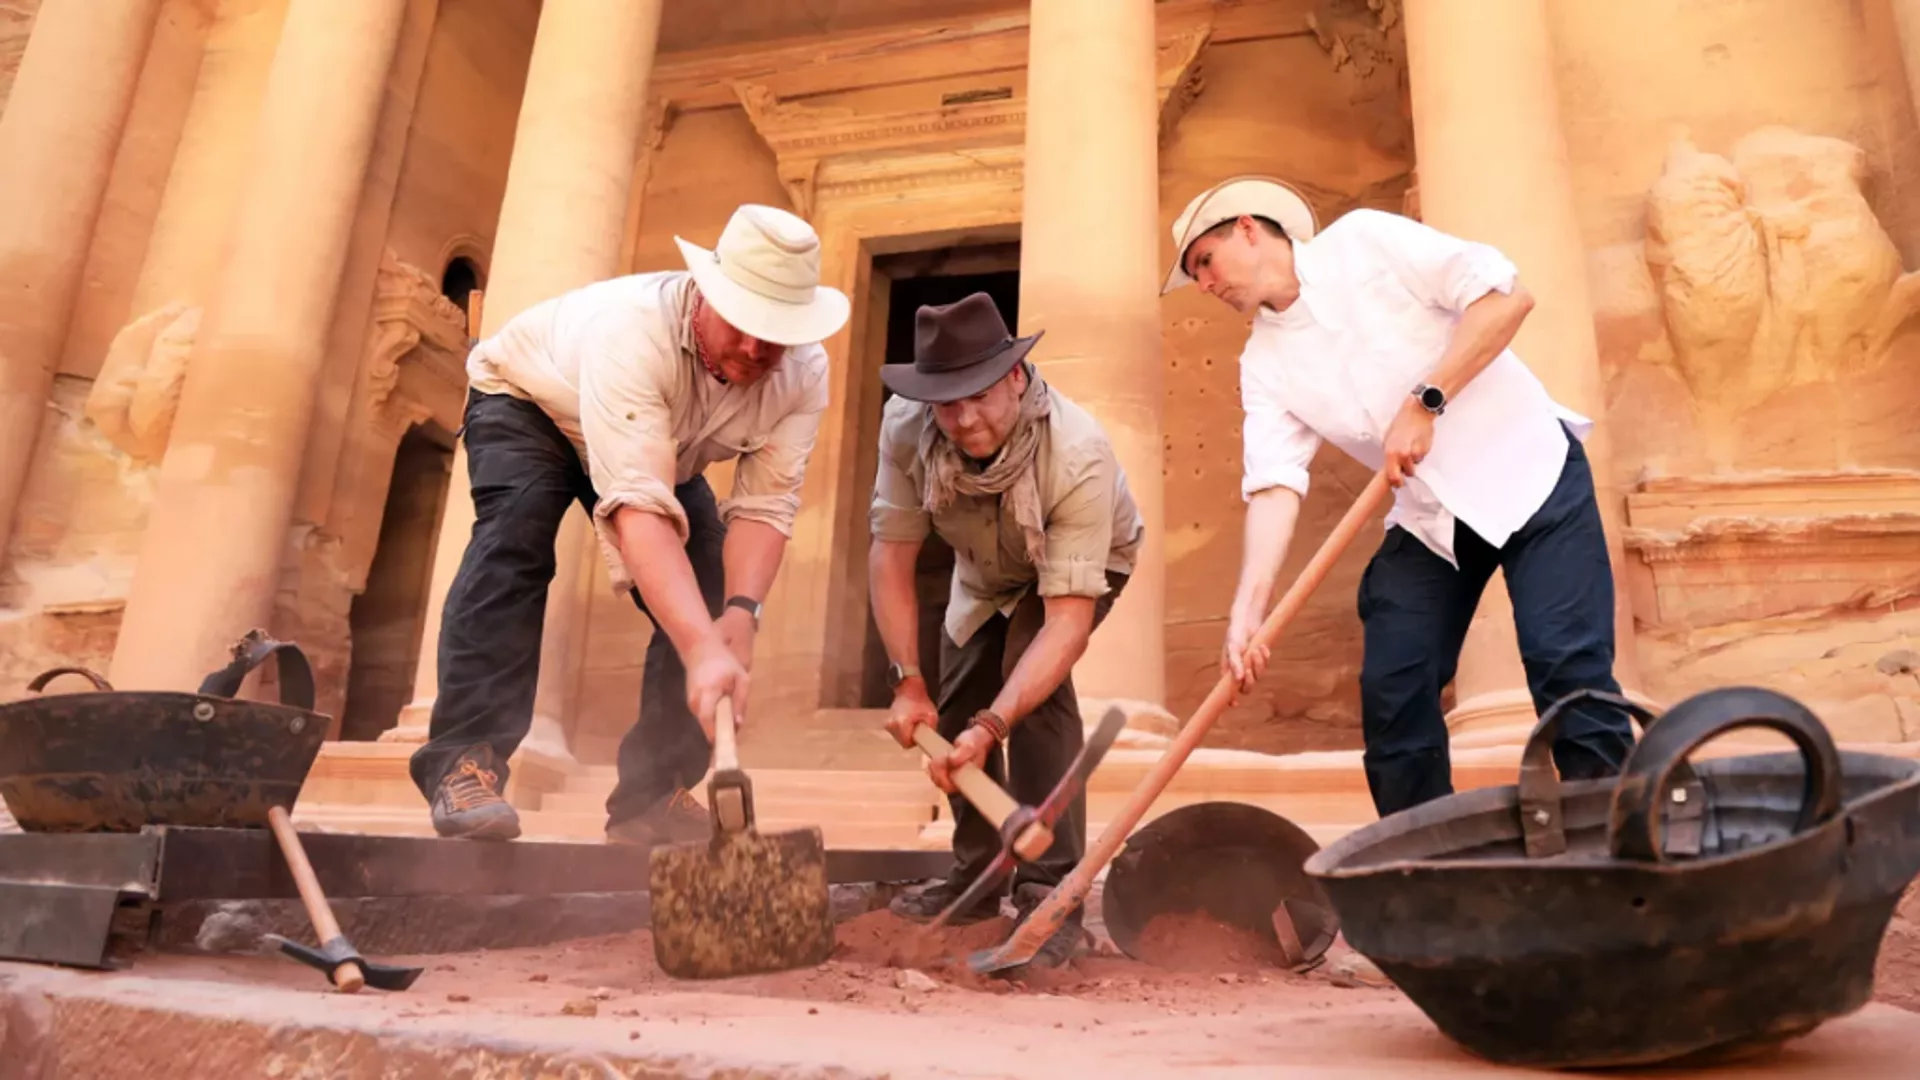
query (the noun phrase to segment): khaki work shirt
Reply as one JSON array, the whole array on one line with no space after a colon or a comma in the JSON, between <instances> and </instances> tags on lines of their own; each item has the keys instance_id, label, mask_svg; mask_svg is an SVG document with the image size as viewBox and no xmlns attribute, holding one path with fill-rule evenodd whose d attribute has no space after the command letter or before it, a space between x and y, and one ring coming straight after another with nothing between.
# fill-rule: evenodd
<instances>
[{"instance_id":1,"label":"khaki work shirt","mask_svg":"<svg viewBox=\"0 0 1920 1080\"><path fill-rule=\"evenodd\" d=\"M1038 447L1035 464L1045 532L1046 569L1038 570L1027 557L1024 535L1011 514L1002 514L999 495L959 496L937 516L924 510L927 469L918 452L922 431L935 423L930 406L896 396L889 401L883 415L878 473L869 522L875 540L917 543L934 531L954 549L956 559L945 623L946 634L960 646L997 613L1009 613L1036 583L1040 595L1098 598L1108 592L1107 571L1131 575L1145 528L1108 438L1092 416L1049 386L1052 404L1047 436Z\"/></svg>"},{"instance_id":2,"label":"khaki work shirt","mask_svg":"<svg viewBox=\"0 0 1920 1080\"><path fill-rule=\"evenodd\" d=\"M611 529L612 513L625 506L668 517L684 543L690 527L672 488L695 477L715 462L738 458L731 497L719 503L722 522L743 518L764 522L790 537L806 466L828 398L828 356L818 344L790 348L781 364L748 389L722 384L703 367L693 347L691 275L681 270L624 276L591 284L528 308L472 350L466 368L474 391L512 395L538 405L577 448L598 496L593 523L617 594L633 586Z\"/></svg>"}]
</instances>

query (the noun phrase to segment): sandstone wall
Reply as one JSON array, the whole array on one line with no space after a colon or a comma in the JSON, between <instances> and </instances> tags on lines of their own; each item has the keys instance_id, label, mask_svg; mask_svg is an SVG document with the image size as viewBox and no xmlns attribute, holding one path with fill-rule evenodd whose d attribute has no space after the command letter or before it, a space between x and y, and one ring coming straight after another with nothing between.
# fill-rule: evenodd
<instances>
[{"instance_id":1,"label":"sandstone wall","mask_svg":"<svg viewBox=\"0 0 1920 1080\"><path fill-rule=\"evenodd\" d=\"M394 204L389 244L401 260L438 276L453 255L467 255L485 270L502 197L539 9L538 0L441 0L427 59Z\"/></svg>"},{"instance_id":2,"label":"sandstone wall","mask_svg":"<svg viewBox=\"0 0 1920 1080\"><path fill-rule=\"evenodd\" d=\"M1800 695L1849 738L1890 739L1920 736L1920 682L1905 670L1920 627L1915 598L1920 592L1920 444L1911 420L1920 410L1920 341L1908 324L1916 284L1905 269L1920 265L1920 139L1887 5L1768 0L1676 5L1660 0L1620 0L1604 5L1552 4L1562 103L1591 265L1617 475L1629 496L1629 557L1647 691L1668 700L1708 686L1754 681Z\"/></svg>"},{"instance_id":3,"label":"sandstone wall","mask_svg":"<svg viewBox=\"0 0 1920 1080\"><path fill-rule=\"evenodd\" d=\"M25 47L39 0L0 0L0 111L3 111Z\"/></svg>"}]
</instances>

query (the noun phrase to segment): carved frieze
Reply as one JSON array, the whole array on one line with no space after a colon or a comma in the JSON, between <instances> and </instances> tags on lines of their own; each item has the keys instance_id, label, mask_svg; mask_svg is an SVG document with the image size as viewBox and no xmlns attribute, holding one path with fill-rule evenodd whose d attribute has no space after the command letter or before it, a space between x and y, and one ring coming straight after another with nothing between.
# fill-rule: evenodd
<instances>
[{"instance_id":1,"label":"carved frieze","mask_svg":"<svg viewBox=\"0 0 1920 1080\"><path fill-rule=\"evenodd\" d=\"M1893 604L1920 591L1920 473L1888 470L1649 481L1628 495L1625 543L1651 570L1658 607L1655 623L1676 626L1704 626L1812 614L1839 608Z\"/></svg>"},{"instance_id":2,"label":"carved frieze","mask_svg":"<svg viewBox=\"0 0 1920 1080\"><path fill-rule=\"evenodd\" d=\"M783 100L764 83L742 81L732 84L737 100L776 158L777 173L798 214L811 218L824 197L859 197L927 185L1016 179L1024 158L1026 100L1010 95L896 112L864 112L850 108ZM1158 45L1156 91L1160 105L1160 131L1163 139L1202 90L1201 60L1212 26L1203 23L1163 35Z\"/></svg>"}]
</instances>

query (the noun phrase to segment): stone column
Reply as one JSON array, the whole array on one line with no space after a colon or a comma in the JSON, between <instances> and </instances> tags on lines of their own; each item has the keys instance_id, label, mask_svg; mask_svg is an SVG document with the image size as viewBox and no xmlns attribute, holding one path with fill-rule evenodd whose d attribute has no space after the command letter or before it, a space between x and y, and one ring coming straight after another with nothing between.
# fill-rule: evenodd
<instances>
[{"instance_id":1,"label":"stone column","mask_svg":"<svg viewBox=\"0 0 1920 1080\"><path fill-rule=\"evenodd\" d=\"M1437 229L1499 247L1515 264L1538 304L1523 326L1513 347L1558 401L1598 422L1585 447L1591 460L1616 579L1616 676L1625 688L1638 683L1632 618L1622 578L1625 566L1620 536L1624 505L1608 464L1610 439L1586 271L1586 247L1580 234L1571 172L1559 115L1555 68L1544 0L1409 0L1405 13L1422 219ZM1477 730L1498 741L1521 740L1534 721L1503 579L1497 576L1475 618L1461 657L1455 687L1458 702L1448 722L1456 734Z\"/></svg>"},{"instance_id":2,"label":"stone column","mask_svg":"<svg viewBox=\"0 0 1920 1080\"><path fill-rule=\"evenodd\" d=\"M1910 93L1915 103L1916 113L1920 115L1920 0L1891 0L1891 6Z\"/></svg>"},{"instance_id":3,"label":"stone column","mask_svg":"<svg viewBox=\"0 0 1920 1080\"><path fill-rule=\"evenodd\" d=\"M0 124L0 564L4 564L17 504L34 451L94 227L151 38L159 0L42 0Z\"/></svg>"},{"instance_id":4,"label":"stone column","mask_svg":"<svg viewBox=\"0 0 1920 1080\"><path fill-rule=\"evenodd\" d=\"M1044 378L1099 419L1111 440L1146 523L1146 541L1134 576L1074 671L1082 697L1124 697L1162 705L1165 695L1161 323L1158 283L1158 111L1154 0L1032 0L1031 9L1021 259L1020 332L1047 331L1033 355Z\"/></svg>"},{"instance_id":5,"label":"stone column","mask_svg":"<svg viewBox=\"0 0 1920 1080\"><path fill-rule=\"evenodd\" d=\"M528 307L567 290L616 275L660 18L661 0L569 0L545 5L540 16L497 231L482 317L483 337ZM414 697L388 741L423 739L437 689L437 649L443 604L471 534L474 514L463 447L453 462L453 477L439 534ZM580 623L589 574L580 571L582 558L599 558L583 513L571 509L558 539L559 567L544 619L549 633L565 634ZM575 640L570 649L543 648L541 684L535 715L571 700L584 651ZM544 716L529 739L551 748L560 717Z\"/></svg>"},{"instance_id":6,"label":"stone column","mask_svg":"<svg viewBox=\"0 0 1920 1080\"><path fill-rule=\"evenodd\" d=\"M263 98L230 248L185 380L115 651L111 680L124 689L192 689L248 628L267 626L287 544L287 527L340 278L407 0L293 0L289 7Z\"/></svg>"}]
</instances>

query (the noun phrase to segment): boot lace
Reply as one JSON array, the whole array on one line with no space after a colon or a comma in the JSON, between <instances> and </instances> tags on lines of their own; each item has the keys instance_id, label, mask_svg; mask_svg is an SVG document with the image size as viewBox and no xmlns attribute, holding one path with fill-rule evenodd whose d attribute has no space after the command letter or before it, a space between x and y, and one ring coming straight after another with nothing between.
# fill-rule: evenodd
<instances>
[{"instance_id":1,"label":"boot lace","mask_svg":"<svg viewBox=\"0 0 1920 1080\"><path fill-rule=\"evenodd\" d=\"M455 772L444 781L443 789L453 810L464 811L494 804L503 801L496 791L497 776L495 772L483 769L471 759L463 759Z\"/></svg>"}]
</instances>

